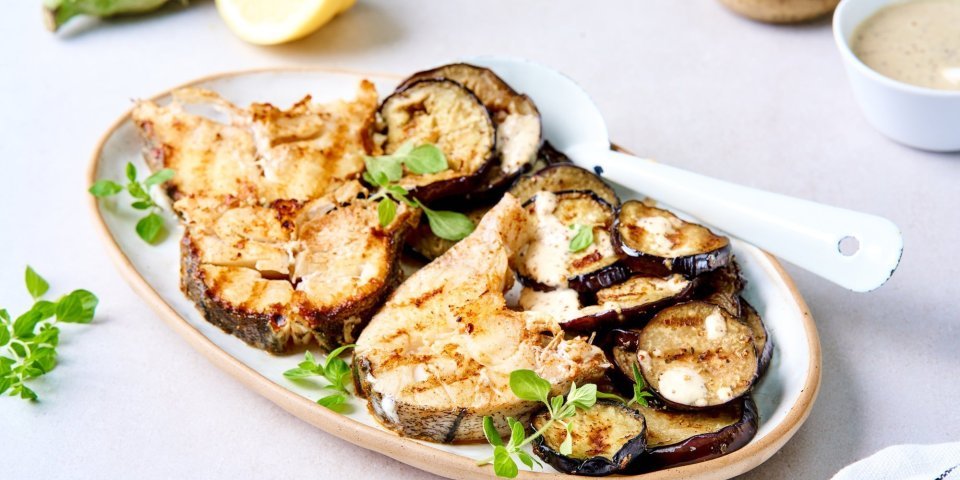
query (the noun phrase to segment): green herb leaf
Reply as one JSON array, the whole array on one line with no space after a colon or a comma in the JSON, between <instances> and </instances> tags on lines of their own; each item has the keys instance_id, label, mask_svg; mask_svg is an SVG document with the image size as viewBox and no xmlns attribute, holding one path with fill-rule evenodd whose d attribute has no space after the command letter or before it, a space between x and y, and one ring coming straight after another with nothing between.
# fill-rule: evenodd
<instances>
[{"instance_id":1,"label":"green herb leaf","mask_svg":"<svg viewBox=\"0 0 960 480\"><path fill-rule=\"evenodd\" d=\"M390 193L397 198L401 199L405 199L409 192L404 188L398 185L388 185L383 187Z\"/></svg>"},{"instance_id":2,"label":"green herb leaf","mask_svg":"<svg viewBox=\"0 0 960 480\"><path fill-rule=\"evenodd\" d=\"M364 157L366 169L374 179L378 185L382 186L389 182L399 181L403 174L402 164L400 159L391 156L373 157ZM386 181L382 181L385 177Z\"/></svg>"},{"instance_id":3,"label":"green herb leaf","mask_svg":"<svg viewBox=\"0 0 960 480\"><path fill-rule=\"evenodd\" d=\"M19 387L20 391L19 393L21 398L33 401L37 400L37 394L32 390L26 386L21 384Z\"/></svg>"},{"instance_id":4,"label":"green herb leaf","mask_svg":"<svg viewBox=\"0 0 960 480\"><path fill-rule=\"evenodd\" d=\"M152 244L160 238L164 230L164 221L162 217L156 213L152 213L142 218L136 225L136 232L145 242Z\"/></svg>"},{"instance_id":5,"label":"green herb leaf","mask_svg":"<svg viewBox=\"0 0 960 480\"><path fill-rule=\"evenodd\" d=\"M43 327L40 332L33 340L36 345L48 345L52 347L58 346L59 340L59 334L60 330L55 326L47 324Z\"/></svg>"},{"instance_id":6,"label":"green herb leaf","mask_svg":"<svg viewBox=\"0 0 960 480\"><path fill-rule=\"evenodd\" d=\"M522 423L518 421L511 417L507 417L507 422L511 429L511 435L509 445L515 449L515 448L519 446L526 436L526 432L524 427Z\"/></svg>"},{"instance_id":7,"label":"green herb leaf","mask_svg":"<svg viewBox=\"0 0 960 480\"><path fill-rule=\"evenodd\" d=\"M40 347L33 351L31 354L32 365L42 370L42 375L54 369L56 365L56 351L50 347Z\"/></svg>"},{"instance_id":8,"label":"green herb leaf","mask_svg":"<svg viewBox=\"0 0 960 480\"><path fill-rule=\"evenodd\" d=\"M564 401L564 397L559 395L553 397L549 405L550 415L555 417L563 405Z\"/></svg>"},{"instance_id":9,"label":"green herb leaf","mask_svg":"<svg viewBox=\"0 0 960 480\"><path fill-rule=\"evenodd\" d=\"M483 419L483 428L484 434L487 439L488 443L494 446L503 446L503 441L496 429L494 425L492 417L486 415Z\"/></svg>"},{"instance_id":10,"label":"green herb leaf","mask_svg":"<svg viewBox=\"0 0 960 480\"><path fill-rule=\"evenodd\" d=\"M346 392L345 385L351 374L349 366L346 362L338 358L335 358L331 361L330 361L324 370L323 375L331 384L332 388Z\"/></svg>"},{"instance_id":11,"label":"green herb leaf","mask_svg":"<svg viewBox=\"0 0 960 480\"><path fill-rule=\"evenodd\" d=\"M143 210L145 210L151 208L155 204L151 201L136 201L131 204L131 205L134 209Z\"/></svg>"},{"instance_id":12,"label":"green herb leaf","mask_svg":"<svg viewBox=\"0 0 960 480\"><path fill-rule=\"evenodd\" d=\"M27 357L27 351L23 344L16 342L11 342L9 348L14 351L14 352L19 358L23 358Z\"/></svg>"},{"instance_id":13,"label":"green herb leaf","mask_svg":"<svg viewBox=\"0 0 960 480\"><path fill-rule=\"evenodd\" d=\"M345 395L341 393L335 393L318 399L316 403L337 412L342 412L346 404L347 399Z\"/></svg>"},{"instance_id":14,"label":"green herb leaf","mask_svg":"<svg viewBox=\"0 0 960 480\"><path fill-rule=\"evenodd\" d=\"M516 455L528 468L533 469L535 464L542 469L542 465L540 462L524 451L519 450L515 452Z\"/></svg>"},{"instance_id":15,"label":"green herb leaf","mask_svg":"<svg viewBox=\"0 0 960 480\"><path fill-rule=\"evenodd\" d=\"M574 235L569 244L569 250L572 252L579 252L589 247L594 241L593 229L591 226L579 225L572 225L571 229L577 230Z\"/></svg>"},{"instance_id":16,"label":"green herb leaf","mask_svg":"<svg viewBox=\"0 0 960 480\"><path fill-rule=\"evenodd\" d=\"M102 198L118 194L124 189L122 185L110 180L99 180L90 187L88 191L97 198Z\"/></svg>"},{"instance_id":17,"label":"green herb leaf","mask_svg":"<svg viewBox=\"0 0 960 480\"><path fill-rule=\"evenodd\" d=\"M441 172L448 168L448 163L443 153L439 148L432 144L424 144L412 149L403 159L403 162L410 171L415 174L429 174Z\"/></svg>"},{"instance_id":18,"label":"green herb leaf","mask_svg":"<svg viewBox=\"0 0 960 480\"><path fill-rule=\"evenodd\" d=\"M11 335L9 329L6 325L0 325L0 347L4 346L11 340Z\"/></svg>"},{"instance_id":19,"label":"green herb leaf","mask_svg":"<svg viewBox=\"0 0 960 480\"><path fill-rule=\"evenodd\" d=\"M7 323L9 322L11 318L7 310L5 309L0 309L0 323Z\"/></svg>"},{"instance_id":20,"label":"green herb leaf","mask_svg":"<svg viewBox=\"0 0 960 480\"><path fill-rule=\"evenodd\" d=\"M34 334L34 330L36 326L42 319L42 315L39 311L31 309L31 310L23 314L16 319L13 326L13 335L18 338L23 339L33 338ZM22 357L26 355L19 355Z\"/></svg>"},{"instance_id":21,"label":"green herb leaf","mask_svg":"<svg viewBox=\"0 0 960 480\"><path fill-rule=\"evenodd\" d=\"M646 390L646 383L635 362L632 366L634 381L633 389L634 395L632 399L626 404L628 405L636 403L645 407L650 407L647 398L652 398L652 393Z\"/></svg>"},{"instance_id":22,"label":"green herb leaf","mask_svg":"<svg viewBox=\"0 0 960 480\"><path fill-rule=\"evenodd\" d=\"M565 437L559 448L559 452L564 455L570 455L572 452L572 436L571 434L572 424L568 423L566 427L567 432Z\"/></svg>"},{"instance_id":23,"label":"green herb leaf","mask_svg":"<svg viewBox=\"0 0 960 480\"><path fill-rule=\"evenodd\" d=\"M37 310L40 314L42 320L49 318L55 315L56 303L44 300L40 300L35 303L31 310Z\"/></svg>"},{"instance_id":24,"label":"green herb leaf","mask_svg":"<svg viewBox=\"0 0 960 480\"><path fill-rule=\"evenodd\" d=\"M4 393L12 386L15 381L15 379L11 377L4 378L0 378L0 394Z\"/></svg>"},{"instance_id":25,"label":"green herb leaf","mask_svg":"<svg viewBox=\"0 0 960 480\"><path fill-rule=\"evenodd\" d=\"M332 360L332 359L337 358L345 351L356 346L355 344L346 344L348 345L343 345L331 351L327 356L326 364L324 368L326 368ZM310 355L310 359L312 360L312 355Z\"/></svg>"},{"instance_id":26,"label":"green herb leaf","mask_svg":"<svg viewBox=\"0 0 960 480\"><path fill-rule=\"evenodd\" d=\"M137 175L137 169L132 163L128 162L125 170L127 179L131 182L135 182Z\"/></svg>"},{"instance_id":27,"label":"green herb leaf","mask_svg":"<svg viewBox=\"0 0 960 480\"><path fill-rule=\"evenodd\" d=\"M574 405L576 408L585 409L590 409L596 402L597 394L597 386L594 384L587 384L577 388L574 382L572 386L567 398L567 403Z\"/></svg>"},{"instance_id":28,"label":"green herb leaf","mask_svg":"<svg viewBox=\"0 0 960 480\"><path fill-rule=\"evenodd\" d=\"M35 300L44 295L49 290L49 283L44 279L33 269L28 265L25 272L25 281L27 290L33 298Z\"/></svg>"},{"instance_id":29,"label":"green herb leaf","mask_svg":"<svg viewBox=\"0 0 960 480\"><path fill-rule=\"evenodd\" d=\"M127 189L128 193L135 198L144 201L153 203L149 194L140 183L133 181L127 184Z\"/></svg>"},{"instance_id":30,"label":"green herb leaf","mask_svg":"<svg viewBox=\"0 0 960 480\"><path fill-rule=\"evenodd\" d=\"M475 228L473 221L465 215L457 212L447 211L434 211L420 204L421 208L428 218L428 222L432 232L439 237L447 240L458 241L472 233Z\"/></svg>"},{"instance_id":31,"label":"green herb leaf","mask_svg":"<svg viewBox=\"0 0 960 480\"><path fill-rule=\"evenodd\" d=\"M295 368L287 370L282 374L287 378L292 379L301 379L310 377L318 375L313 370L301 368Z\"/></svg>"},{"instance_id":32,"label":"green herb leaf","mask_svg":"<svg viewBox=\"0 0 960 480\"><path fill-rule=\"evenodd\" d=\"M400 157L404 157L408 155L414 148L416 141L415 139L411 139L404 143L394 151L394 153L388 156Z\"/></svg>"},{"instance_id":33,"label":"green herb leaf","mask_svg":"<svg viewBox=\"0 0 960 480\"><path fill-rule=\"evenodd\" d=\"M596 399L609 399L617 401L623 403L627 403L628 401L622 397L615 394L606 393L601 391L596 391Z\"/></svg>"},{"instance_id":34,"label":"green herb leaf","mask_svg":"<svg viewBox=\"0 0 960 480\"><path fill-rule=\"evenodd\" d=\"M69 323L80 323L85 324L91 322L94 316L96 308L99 302L98 298L92 293L86 290L79 289L72 292L59 300L56 307L56 316L58 321Z\"/></svg>"},{"instance_id":35,"label":"green herb leaf","mask_svg":"<svg viewBox=\"0 0 960 480\"><path fill-rule=\"evenodd\" d=\"M161 184L173 178L175 174L174 170L170 169L161 169L151 175L145 179L144 183L147 188L157 185Z\"/></svg>"},{"instance_id":36,"label":"green herb leaf","mask_svg":"<svg viewBox=\"0 0 960 480\"><path fill-rule=\"evenodd\" d=\"M17 360L4 356L0 356L0 374L4 374L11 371L11 366L15 364Z\"/></svg>"},{"instance_id":37,"label":"green herb leaf","mask_svg":"<svg viewBox=\"0 0 960 480\"><path fill-rule=\"evenodd\" d=\"M384 197L380 202L378 206L378 217L380 226L384 228L391 224L396 216L397 204L392 199Z\"/></svg>"},{"instance_id":38,"label":"green herb leaf","mask_svg":"<svg viewBox=\"0 0 960 480\"><path fill-rule=\"evenodd\" d=\"M494 449L494 470L497 476L505 478L515 478L518 473L518 468L515 462L507 451L503 446L496 446Z\"/></svg>"},{"instance_id":39,"label":"green herb leaf","mask_svg":"<svg viewBox=\"0 0 960 480\"><path fill-rule=\"evenodd\" d=\"M509 382L510 387L515 396L523 400L547 403L547 398L551 389L551 384L531 370L525 369L511 371Z\"/></svg>"}]
</instances>

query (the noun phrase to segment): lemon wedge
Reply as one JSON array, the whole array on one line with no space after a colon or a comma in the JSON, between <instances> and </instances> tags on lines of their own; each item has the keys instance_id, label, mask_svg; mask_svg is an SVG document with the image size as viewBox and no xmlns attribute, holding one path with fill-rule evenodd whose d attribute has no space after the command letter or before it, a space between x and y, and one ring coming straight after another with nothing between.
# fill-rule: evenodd
<instances>
[{"instance_id":1,"label":"lemon wedge","mask_svg":"<svg viewBox=\"0 0 960 480\"><path fill-rule=\"evenodd\" d=\"M301 38L313 32L329 21L337 14L350 8L357 0L216 0L216 5L221 16L231 30L238 36L247 42L263 45L279 44Z\"/></svg>"}]
</instances>

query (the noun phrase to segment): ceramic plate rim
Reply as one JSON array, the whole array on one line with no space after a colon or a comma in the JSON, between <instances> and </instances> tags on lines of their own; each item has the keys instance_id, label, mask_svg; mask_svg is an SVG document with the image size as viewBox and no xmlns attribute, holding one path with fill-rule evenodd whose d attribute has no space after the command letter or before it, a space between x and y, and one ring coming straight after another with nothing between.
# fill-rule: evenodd
<instances>
[{"instance_id":1,"label":"ceramic plate rim","mask_svg":"<svg viewBox=\"0 0 960 480\"><path fill-rule=\"evenodd\" d=\"M116 268L130 285L167 324L210 361L249 388L300 419L326 432L363 448L375 451L425 471L453 478L495 477L491 467L478 467L470 458L437 449L410 439L360 423L325 408L320 408L312 401L279 385L228 353L190 324L175 311L138 271L109 230L102 215L99 201L91 195L85 195L98 231ZM749 471L771 457L793 436L809 415L818 393L821 377L821 355L819 337L810 311L791 278L776 259L768 253L760 251L786 286L801 315L810 355L803 387L797 400L789 409L783 420L764 437L732 453L707 461L634 476L615 477L642 480L662 480L678 478L725 479ZM222 72L200 77L165 90L148 98L155 100L168 95L174 90L226 78L268 73L327 73L402 78L400 74L356 70L334 67L319 66L315 67L270 67ZM87 174L88 185L94 184L105 144L131 116L132 106L112 123L96 144ZM567 474L520 471L518 479L572 478Z\"/></svg>"}]
</instances>

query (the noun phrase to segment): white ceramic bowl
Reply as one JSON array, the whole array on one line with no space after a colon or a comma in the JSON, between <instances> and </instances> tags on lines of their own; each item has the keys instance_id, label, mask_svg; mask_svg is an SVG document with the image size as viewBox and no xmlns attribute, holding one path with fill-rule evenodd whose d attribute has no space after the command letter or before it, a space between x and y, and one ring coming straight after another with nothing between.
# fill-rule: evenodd
<instances>
[{"instance_id":1,"label":"white ceramic bowl","mask_svg":"<svg viewBox=\"0 0 960 480\"><path fill-rule=\"evenodd\" d=\"M844 62L854 94L868 121L880 132L896 141L915 148L940 152L960 151L960 91L940 90L916 86L888 78L869 68L853 54L849 42L857 26L879 9L903 0L843 0L836 9L833 20L834 36Z\"/></svg>"}]
</instances>

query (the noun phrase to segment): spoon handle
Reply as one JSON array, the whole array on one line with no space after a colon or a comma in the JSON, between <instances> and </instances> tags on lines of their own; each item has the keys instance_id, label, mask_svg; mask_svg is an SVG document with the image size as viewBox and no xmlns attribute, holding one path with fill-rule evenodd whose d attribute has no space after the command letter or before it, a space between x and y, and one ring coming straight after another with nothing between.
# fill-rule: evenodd
<instances>
[{"instance_id":1,"label":"spoon handle","mask_svg":"<svg viewBox=\"0 0 960 480\"><path fill-rule=\"evenodd\" d=\"M897 267L902 253L902 239L898 226L885 218L737 185L623 153L589 147L572 147L565 152L580 166L590 169L599 166L607 178L677 209L704 220L715 227L755 245L779 257L853 291L864 292L878 288L891 276Z\"/></svg>"}]
</instances>

